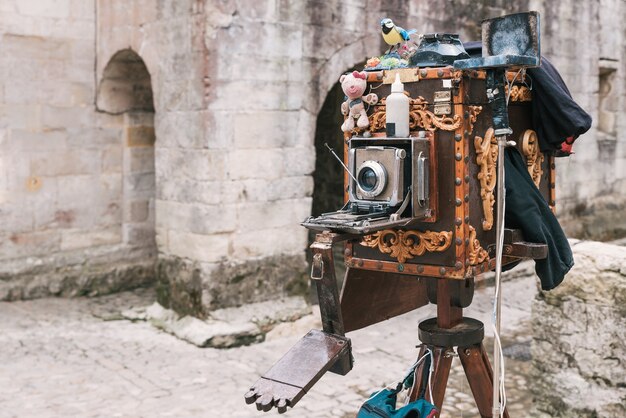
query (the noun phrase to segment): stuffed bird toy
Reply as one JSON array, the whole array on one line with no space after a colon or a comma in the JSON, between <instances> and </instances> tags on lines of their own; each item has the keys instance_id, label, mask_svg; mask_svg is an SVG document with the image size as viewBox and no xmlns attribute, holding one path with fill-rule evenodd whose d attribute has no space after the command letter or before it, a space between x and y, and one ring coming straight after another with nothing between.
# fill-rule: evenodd
<instances>
[{"instance_id":1,"label":"stuffed bird toy","mask_svg":"<svg viewBox=\"0 0 626 418\"><path fill-rule=\"evenodd\" d=\"M410 40L410 35L416 32L416 30L412 29L408 31L400 27L395 25L391 19L386 18L381 20L382 34L383 39L387 44L391 46L387 53L389 53L393 47Z\"/></svg>"}]
</instances>

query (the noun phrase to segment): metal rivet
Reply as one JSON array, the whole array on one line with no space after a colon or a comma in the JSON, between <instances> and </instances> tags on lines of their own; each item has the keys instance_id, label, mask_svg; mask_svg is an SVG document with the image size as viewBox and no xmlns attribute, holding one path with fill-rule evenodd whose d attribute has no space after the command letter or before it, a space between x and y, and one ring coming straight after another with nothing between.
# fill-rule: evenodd
<instances>
[{"instance_id":1,"label":"metal rivet","mask_svg":"<svg viewBox=\"0 0 626 418\"><path fill-rule=\"evenodd\" d=\"M377 80L381 80L383 79L383 75L382 73L378 73L377 76Z\"/></svg>"},{"instance_id":2,"label":"metal rivet","mask_svg":"<svg viewBox=\"0 0 626 418\"><path fill-rule=\"evenodd\" d=\"M364 265L364 261L362 260L358 260L358 266L361 267Z\"/></svg>"},{"instance_id":3,"label":"metal rivet","mask_svg":"<svg viewBox=\"0 0 626 418\"><path fill-rule=\"evenodd\" d=\"M469 156L466 156L464 160L466 162L464 163L469 163Z\"/></svg>"},{"instance_id":4,"label":"metal rivet","mask_svg":"<svg viewBox=\"0 0 626 418\"><path fill-rule=\"evenodd\" d=\"M456 206L461 206L462 204L462 203L461 199L458 199L458 197L455 201Z\"/></svg>"},{"instance_id":5,"label":"metal rivet","mask_svg":"<svg viewBox=\"0 0 626 418\"><path fill-rule=\"evenodd\" d=\"M470 266L470 260L468 259L465 260L465 265L468 266Z\"/></svg>"},{"instance_id":6,"label":"metal rivet","mask_svg":"<svg viewBox=\"0 0 626 418\"><path fill-rule=\"evenodd\" d=\"M379 261L376 266L379 270L383 268L383 263Z\"/></svg>"},{"instance_id":7,"label":"metal rivet","mask_svg":"<svg viewBox=\"0 0 626 418\"><path fill-rule=\"evenodd\" d=\"M444 73L443 70L439 69L437 72L437 76L439 77L443 77Z\"/></svg>"},{"instance_id":8,"label":"metal rivet","mask_svg":"<svg viewBox=\"0 0 626 418\"><path fill-rule=\"evenodd\" d=\"M465 195L464 197L464 201L467 202L469 202L469 195Z\"/></svg>"},{"instance_id":9,"label":"metal rivet","mask_svg":"<svg viewBox=\"0 0 626 418\"><path fill-rule=\"evenodd\" d=\"M420 72L420 76L423 77L427 77L428 73L428 71L426 70L421 70Z\"/></svg>"},{"instance_id":10,"label":"metal rivet","mask_svg":"<svg viewBox=\"0 0 626 418\"><path fill-rule=\"evenodd\" d=\"M469 175L466 175L465 178L464 177L466 183L469 183L470 179Z\"/></svg>"},{"instance_id":11,"label":"metal rivet","mask_svg":"<svg viewBox=\"0 0 626 418\"><path fill-rule=\"evenodd\" d=\"M345 256L348 257L352 255L352 252L350 248L346 248L344 252Z\"/></svg>"},{"instance_id":12,"label":"metal rivet","mask_svg":"<svg viewBox=\"0 0 626 418\"><path fill-rule=\"evenodd\" d=\"M459 261L458 260L455 264L455 269L458 270L462 269L463 266L461 262Z\"/></svg>"},{"instance_id":13,"label":"metal rivet","mask_svg":"<svg viewBox=\"0 0 626 418\"><path fill-rule=\"evenodd\" d=\"M556 167L555 163L552 163L551 166L552 169L555 169Z\"/></svg>"},{"instance_id":14,"label":"metal rivet","mask_svg":"<svg viewBox=\"0 0 626 418\"><path fill-rule=\"evenodd\" d=\"M466 239L465 242L466 245L469 245L470 244L470 240L468 239Z\"/></svg>"},{"instance_id":15,"label":"metal rivet","mask_svg":"<svg viewBox=\"0 0 626 418\"><path fill-rule=\"evenodd\" d=\"M459 186L462 184L462 180L461 179L457 177L456 179L455 177L455 183L458 187Z\"/></svg>"},{"instance_id":16,"label":"metal rivet","mask_svg":"<svg viewBox=\"0 0 626 418\"><path fill-rule=\"evenodd\" d=\"M555 188L555 183L550 183L550 188Z\"/></svg>"},{"instance_id":17,"label":"metal rivet","mask_svg":"<svg viewBox=\"0 0 626 418\"><path fill-rule=\"evenodd\" d=\"M462 245L462 239L460 238L456 238L455 241L456 245L458 246Z\"/></svg>"},{"instance_id":18,"label":"metal rivet","mask_svg":"<svg viewBox=\"0 0 626 418\"><path fill-rule=\"evenodd\" d=\"M403 264L399 264L397 265L397 269L399 272L403 272L404 270L404 266Z\"/></svg>"},{"instance_id":19,"label":"metal rivet","mask_svg":"<svg viewBox=\"0 0 626 418\"><path fill-rule=\"evenodd\" d=\"M446 271L447 270L443 267L442 266L439 270L440 275L445 275Z\"/></svg>"},{"instance_id":20,"label":"metal rivet","mask_svg":"<svg viewBox=\"0 0 626 418\"><path fill-rule=\"evenodd\" d=\"M459 226L463 223L462 222L461 218L457 218L459 217L455 218L455 223L458 227Z\"/></svg>"},{"instance_id":21,"label":"metal rivet","mask_svg":"<svg viewBox=\"0 0 626 418\"><path fill-rule=\"evenodd\" d=\"M462 138L463 137L459 134L455 134L454 139L456 140L454 141L460 142Z\"/></svg>"},{"instance_id":22,"label":"metal rivet","mask_svg":"<svg viewBox=\"0 0 626 418\"><path fill-rule=\"evenodd\" d=\"M549 204L552 206L556 205L555 204L555 201L553 200L551 200Z\"/></svg>"},{"instance_id":23,"label":"metal rivet","mask_svg":"<svg viewBox=\"0 0 626 418\"><path fill-rule=\"evenodd\" d=\"M470 112L466 111L464 113L464 119L467 119L469 117L469 113Z\"/></svg>"},{"instance_id":24,"label":"metal rivet","mask_svg":"<svg viewBox=\"0 0 626 418\"><path fill-rule=\"evenodd\" d=\"M460 153L456 153L455 155L455 159L458 161L461 161L462 157L463 158L461 154Z\"/></svg>"},{"instance_id":25,"label":"metal rivet","mask_svg":"<svg viewBox=\"0 0 626 418\"><path fill-rule=\"evenodd\" d=\"M424 267L420 265L418 266L417 267L417 272L419 273L423 273L424 269Z\"/></svg>"},{"instance_id":26,"label":"metal rivet","mask_svg":"<svg viewBox=\"0 0 626 418\"><path fill-rule=\"evenodd\" d=\"M466 216L464 220L466 222L464 223L469 223L470 221L470 220L469 216Z\"/></svg>"}]
</instances>

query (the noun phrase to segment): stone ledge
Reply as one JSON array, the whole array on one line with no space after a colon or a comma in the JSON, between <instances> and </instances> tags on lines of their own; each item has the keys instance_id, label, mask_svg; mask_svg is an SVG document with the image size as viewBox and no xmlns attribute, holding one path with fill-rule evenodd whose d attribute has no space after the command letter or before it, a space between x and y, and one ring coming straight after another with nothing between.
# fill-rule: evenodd
<instances>
[{"instance_id":1,"label":"stone ledge","mask_svg":"<svg viewBox=\"0 0 626 418\"><path fill-rule=\"evenodd\" d=\"M113 293L153 284L155 280L155 251L150 249L132 248L121 246L102 247L58 253L45 257L32 257L9 260L0 263L0 301L22 300L53 296L73 297L78 296L94 296Z\"/></svg>"},{"instance_id":2,"label":"stone ledge","mask_svg":"<svg viewBox=\"0 0 626 418\"><path fill-rule=\"evenodd\" d=\"M191 316L181 316L174 311L165 308L156 302L150 306L126 310L121 313L122 318L133 321L147 321L156 327L183 340L199 347L228 348L252 344L264 341L268 334L286 333L285 329L294 326L292 322L311 314L311 308L302 297L288 297L279 300L249 304L238 308L228 308L214 311L204 320Z\"/></svg>"}]
</instances>

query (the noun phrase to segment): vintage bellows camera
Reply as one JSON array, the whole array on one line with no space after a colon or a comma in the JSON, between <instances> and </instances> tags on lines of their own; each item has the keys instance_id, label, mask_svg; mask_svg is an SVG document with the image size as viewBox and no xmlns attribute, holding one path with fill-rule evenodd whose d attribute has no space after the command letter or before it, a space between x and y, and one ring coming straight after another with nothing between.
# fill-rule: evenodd
<instances>
[{"instance_id":1,"label":"vintage bellows camera","mask_svg":"<svg viewBox=\"0 0 626 418\"><path fill-rule=\"evenodd\" d=\"M414 221L421 220L430 216L429 199L429 164L432 135L422 131L414 138L391 138L381 137L369 138L355 137L349 140L348 157L349 180L348 185L348 201L344 208L338 211L308 218L302 225L312 229L319 230L329 229L354 233L366 233L397 225L407 225Z\"/></svg>"},{"instance_id":2,"label":"vintage bellows camera","mask_svg":"<svg viewBox=\"0 0 626 418\"><path fill-rule=\"evenodd\" d=\"M504 196L503 187L505 146L515 147L516 170L524 190L542 202L544 211L551 216L555 203L555 172L554 155L542 153L533 125L531 82L524 68L539 65L539 16L533 11L483 21L483 58L470 58L455 34L425 36L408 68L382 68L373 60L374 67L341 76L342 88L348 99L342 104L344 134L345 206L337 211L307 218L302 225L318 232L312 246L311 282L317 288L323 331L312 330L246 392L245 399L264 411L276 406L280 413L293 406L327 370L345 375L352 367L351 341L344 334L433 303L437 305L437 317L419 323L422 357L426 346L436 347L434 363L442 382L433 400L441 409L451 359L448 353L455 346L466 370L474 396L480 396L480 416L491 416L491 371L482 343L483 323L462 316L462 310L472 302L475 276L523 258L544 259L549 252L545 244L525 242L521 229L504 229ZM345 242L343 255L347 266L341 291L335 278L333 246ZM411 399L424 392L424 376L418 382ZM496 246L504 255L501 262L495 251ZM347 80L352 82L354 90L345 89ZM496 240L496 230L502 233Z\"/></svg>"}]
</instances>

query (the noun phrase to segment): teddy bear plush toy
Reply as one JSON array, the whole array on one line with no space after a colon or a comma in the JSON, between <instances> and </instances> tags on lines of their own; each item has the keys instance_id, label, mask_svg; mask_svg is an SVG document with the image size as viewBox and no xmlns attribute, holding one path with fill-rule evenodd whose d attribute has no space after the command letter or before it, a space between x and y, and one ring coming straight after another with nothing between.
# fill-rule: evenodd
<instances>
[{"instance_id":1,"label":"teddy bear plush toy","mask_svg":"<svg viewBox=\"0 0 626 418\"><path fill-rule=\"evenodd\" d=\"M369 122L366 112L365 103L372 105L378 103L378 98L376 94L371 93L363 97L363 95L367 87L366 73L355 71L351 73L342 75L339 80L343 91L346 96L346 100L341 104L341 113L348 116L341 127L343 132L348 132L353 130L355 126L355 119L357 119L356 126L360 128L368 128Z\"/></svg>"}]
</instances>

